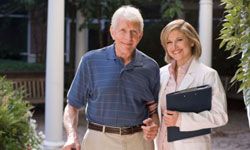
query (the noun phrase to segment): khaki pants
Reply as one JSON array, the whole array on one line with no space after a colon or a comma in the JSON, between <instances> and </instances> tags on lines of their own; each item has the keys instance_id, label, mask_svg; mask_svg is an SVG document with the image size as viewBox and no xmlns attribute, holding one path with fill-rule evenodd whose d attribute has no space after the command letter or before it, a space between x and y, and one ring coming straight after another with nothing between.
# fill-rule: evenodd
<instances>
[{"instance_id":1,"label":"khaki pants","mask_svg":"<svg viewBox=\"0 0 250 150\"><path fill-rule=\"evenodd\" d=\"M143 137L143 132L139 132L129 135L122 135L109 133L105 133L98 131L88 129L86 132L82 142L81 149L82 150L154 150L154 148L153 141L147 142Z\"/></svg>"}]
</instances>

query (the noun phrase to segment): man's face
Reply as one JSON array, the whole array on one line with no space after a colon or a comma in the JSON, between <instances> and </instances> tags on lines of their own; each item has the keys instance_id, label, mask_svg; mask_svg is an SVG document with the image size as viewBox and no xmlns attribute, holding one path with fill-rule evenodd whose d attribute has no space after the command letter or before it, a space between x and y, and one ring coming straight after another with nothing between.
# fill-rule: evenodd
<instances>
[{"instance_id":1,"label":"man's face","mask_svg":"<svg viewBox=\"0 0 250 150\"><path fill-rule=\"evenodd\" d=\"M115 47L117 51L128 53L132 53L141 39L143 34L140 29L140 24L137 22L132 22L125 19L119 19L117 25L118 26L112 27L110 28L110 32L112 37L115 42Z\"/></svg>"}]
</instances>

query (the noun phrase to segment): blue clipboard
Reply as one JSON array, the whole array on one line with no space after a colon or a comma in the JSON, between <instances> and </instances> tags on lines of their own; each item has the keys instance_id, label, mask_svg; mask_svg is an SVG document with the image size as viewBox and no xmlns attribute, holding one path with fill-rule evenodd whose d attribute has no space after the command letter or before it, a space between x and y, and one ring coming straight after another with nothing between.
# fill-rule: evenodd
<instances>
[{"instance_id":1,"label":"blue clipboard","mask_svg":"<svg viewBox=\"0 0 250 150\"><path fill-rule=\"evenodd\" d=\"M210 85L201 85L203 86L199 86L183 90L170 93L166 95L167 105L167 109L170 110L182 112L193 112L198 113L202 111L209 110L211 110L212 89ZM210 128L192 131L186 131L184 132L179 130L179 127L169 127L167 128L168 142L172 142L178 140L184 139L211 133L211 129Z\"/></svg>"}]
</instances>

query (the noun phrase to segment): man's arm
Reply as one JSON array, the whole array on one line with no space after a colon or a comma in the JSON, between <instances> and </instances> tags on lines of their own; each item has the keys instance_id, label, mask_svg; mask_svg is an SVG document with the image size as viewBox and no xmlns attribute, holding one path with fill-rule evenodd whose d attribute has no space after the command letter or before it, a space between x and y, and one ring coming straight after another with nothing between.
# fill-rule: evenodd
<instances>
[{"instance_id":1,"label":"man's arm","mask_svg":"<svg viewBox=\"0 0 250 150\"><path fill-rule=\"evenodd\" d=\"M78 118L79 110L69 104L67 104L65 108L64 115L64 126L66 130L67 136L67 140L63 148L63 150L71 150L73 148L77 149L75 150L80 150L80 145L77 132Z\"/></svg>"},{"instance_id":2,"label":"man's arm","mask_svg":"<svg viewBox=\"0 0 250 150\"><path fill-rule=\"evenodd\" d=\"M159 125L159 120L157 111L157 107L158 103L157 103L153 101L153 102L148 103L147 106L149 114L149 117L152 118L153 122L157 125Z\"/></svg>"},{"instance_id":3,"label":"man's arm","mask_svg":"<svg viewBox=\"0 0 250 150\"><path fill-rule=\"evenodd\" d=\"M154 123L158 126L159 126L159 118L157 113L155 113L151 115L151 117Z\"/></svg>"},{"instance_id":4,"label":"man's arm","mask_svg":"<svg viewBox=\"0 0 250 150\"><path fill-rule=\"evenodd\" d=\"M142 127L144 134L144 138L147 140L153 140L156 136L158 132L159 122L159 120L157 112L157 103L153 102L149 103L147 105L149 113L149 118L148 118L143 121L144 125Z\"/></svg>"}]
</instances>

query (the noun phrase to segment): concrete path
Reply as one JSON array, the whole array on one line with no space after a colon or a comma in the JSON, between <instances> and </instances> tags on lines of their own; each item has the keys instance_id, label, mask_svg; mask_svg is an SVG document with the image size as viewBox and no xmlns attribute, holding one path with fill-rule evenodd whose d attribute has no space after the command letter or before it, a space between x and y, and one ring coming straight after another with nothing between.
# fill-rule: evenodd
<instances>
[{"instance_id":1,"label":"concrete path","mask_svg":"<svg viewBox=\"0 0 250 150\"><path fill-rule=\"evenodd\" d=\"M229 121L227 125L225 126L214 129L212 133L212 139L213 145L212 145L214 150L250 150L250 131L248 123L246 111L244 107L243 102L239 104L241 102L237 102L233 101L235 102L229 102L228 106L229 106L228 112L229 116Z\"/></svg>"},{"instance_id":2,"label":"concrete path","mask_svg":"<svg viewBox=\"0 0 250 150\"><path fill-rule=\"evenodd\" d=\"M246 111L244 108L243 102L235 101L231 101L233 102L229 102L228 106L229 121L227 125L222 127L216 128L212 131L212 146L213 150L250 150L250 130L248 124L246 113ZM37 121L38 122L38 126L37 131L43 131L44 133L44 107L42 106L38 106L35 110L34 117ZM86 130L86 122L82 119L84 116L84 112L80 113L79 126L78 130L79 136L82 139ZM64 140L66 140L66 136L64 131Z\"/></svg>"}]
</instances>

